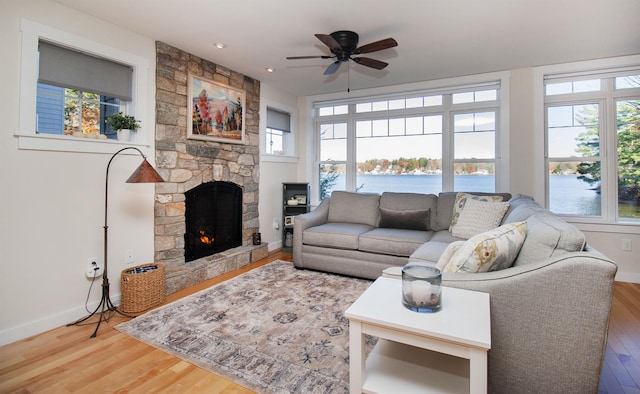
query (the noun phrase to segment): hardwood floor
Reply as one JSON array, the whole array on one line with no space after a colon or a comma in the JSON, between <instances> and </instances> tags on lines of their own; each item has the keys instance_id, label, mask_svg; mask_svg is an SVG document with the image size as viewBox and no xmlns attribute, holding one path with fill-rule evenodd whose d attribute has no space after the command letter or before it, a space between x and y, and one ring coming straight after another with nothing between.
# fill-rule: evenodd
<instances>
[{"instance_id":1,"label":"hardwood floor","mask_svg":"<svg viewBox=\"0 0 640 394\"><path fill-rule=\"evenodd\" d=\"M88 338L96 325L77 327L62 327L0 348L0 393L144 393L155 392L178 393L251 393L251 391L127 336L112 328L128 318L114 316L107 324L103 323L96 338ZM640 284L617 282L615 286L608 345L600 385L600 393L640 393ZM291 261L291 254L274 253L268 257L238 270L207 281L169 296L166 304L262 265L278 259Z\"/></svg>"},{"instance_id":2,"label":"hardwood floor","mask_svg":"<svg viewBox=\"0 0 640 394\"><path fill-rule=\"evenodd\" d=\"M616 282L615 286L605 360L601 376L599 388L599 393L631 393L640 394L640 285L626 282Z\"/></svg>"}]
</instances>

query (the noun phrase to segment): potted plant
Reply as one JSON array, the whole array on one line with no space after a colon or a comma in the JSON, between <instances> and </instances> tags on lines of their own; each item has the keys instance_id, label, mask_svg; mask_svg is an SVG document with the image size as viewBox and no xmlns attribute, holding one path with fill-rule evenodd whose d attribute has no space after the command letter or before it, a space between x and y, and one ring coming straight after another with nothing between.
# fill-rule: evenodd
<instances>
[{"instance_id":1,"label":"potted plant","mask_svg":"<svg viewBox=\"0 0 640 394\"><path fill-rule=\"evenodd\" d=\"M124 114L121 112L110 116L106 118L106 122L111 128L117 132L117 137L119 141L129 141L130 137L130 132L136 132L140 126L139 121L132 116Z\"/></svg>"}]
</instances>

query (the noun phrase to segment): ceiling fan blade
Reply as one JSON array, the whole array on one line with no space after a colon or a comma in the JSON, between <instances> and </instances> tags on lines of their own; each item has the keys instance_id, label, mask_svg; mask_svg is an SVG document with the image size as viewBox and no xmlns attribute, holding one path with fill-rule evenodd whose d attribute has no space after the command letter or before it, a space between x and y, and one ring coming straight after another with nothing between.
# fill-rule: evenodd
<instances>
[{"instance_id":1,"label":"ceiling fan blade","mask_svg":"<svg viewBox=\"0 0 640 394\"><path fill-rule=\"evenodd\" d=\"M333 50L341 50L342 48L340 44L330 35L322 34L315 34L315 38L316 37L321 41L328 47Z\"/></svg>"},{"instance_id":2,"label":"ceiling fan blade","mask_svg":"<svg viewBox=\"0 0 640 394\"><path fill-rule=\"evenodd\" d=\"M398 45L397 41L391 37L386 39L382 40L368 44L362 46L356 49L354 53L359 54L369 53L386 49L394 47Z\"/></svg>"},{"instance_id":3,"label":"ceiling fan blade","mask_svg":"<svg viewBox=\"0 0 640 394\"><path fill-rule=\"evenodd\" d=\"M385 68L388 64L388 63L374 59L365 57L355 57L357 58L352 58L356 63L369 67L380 70Z\"/></svg>"},{"instance_id":4,"label":"ceiling fan blade","mask_svg":"<svg viewBox=\"0 0 640 394\"><path fill-rule=\"evenodd\" d=\"M330 75L335 73L339 68L341 64L341 62L340 61L336 61L327 67L323 75Z\"/></svg>"},{"instance_id":5,"label":"ceiling fan blade","mask_svg":"<svg viewBox=\"0 0 640 394\"><path fill-rule=\"evenodd\" d=\"M317 58L323 59L327 59L335 57L335 56L322 55L318 55L316 56L295 56L287 57L285 58L289 60L304 59L319 59Z\"/></svg>"}]
</instances>

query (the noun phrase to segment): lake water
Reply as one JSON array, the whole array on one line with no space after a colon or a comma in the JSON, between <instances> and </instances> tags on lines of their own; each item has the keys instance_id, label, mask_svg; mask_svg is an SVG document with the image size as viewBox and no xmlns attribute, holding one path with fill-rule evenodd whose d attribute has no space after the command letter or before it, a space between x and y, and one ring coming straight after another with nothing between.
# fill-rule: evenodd
<instances>
[{"instance_id":1,"label":"lake water","mask_svg":"<svg viewBox=\"0 0 640 394\"><path fill-rule=\"evenodd\" d=\"M550 198L550 209L554 212L564 214L587 215L600 215L601 198L599 194L592 190L590 185L580 180L574 175L554 175L549 178ZM357 175L357 186L364 185L358 192L368 192L381 193L386 191L437 194L442 190L442 177L438 175ZM455 179L455 190L485 192L493 192L495 183L494 176L476 175L457 175ZM345 190L345 179L343 174L336 179L336 183L332 190Z\"/></svg>"}]
</instances>

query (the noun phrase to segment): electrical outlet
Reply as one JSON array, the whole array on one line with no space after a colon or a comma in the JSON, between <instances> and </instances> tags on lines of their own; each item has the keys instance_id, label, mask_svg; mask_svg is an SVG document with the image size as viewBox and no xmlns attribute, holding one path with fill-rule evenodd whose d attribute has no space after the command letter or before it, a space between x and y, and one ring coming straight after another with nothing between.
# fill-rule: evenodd
<instances>
[{"instance_id":1,"label":"electrical outlet","mask_svg":"<svg viewBox=\"0 0 640 394\"><path fill-rule=\"evenodd\" d=\"M134 251L131 249L129 249L125 251L125 262L128 264L133 264L134 262Z\"/></svg>"},{"instance_id":2,"label":"electrical outlet","mask_svg":"<svg viewBox=\"0 0 640 394\"><path fill-rule=\"evenodd\" d=\"M632 243L631 239L622 239L622 250L625 251L632 251Z\"/></svg>"},{"instance_id":3,"label":"electrical outlet","mask_svg":"<svg viewBox=\"0 0 640 394\"><path fill-rule=\"evenodd\" d=\"M272 224L273 228L277 230L279 229L279 224L278 220L274 218Z\"/></svg>"},{"instance_id":4,"label":"electrical outlet","mask_svg":"<svg viewBox=\"0 0 640 394\"><path fill-rule=\"evenodd\" d=\"M89 258L87 263L86 270L86 275L88 278L92 278L101 276L103 272L103 267L97 261L97 259L93 258Z\"/></svg>"}]
</instances>

